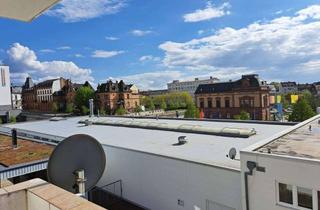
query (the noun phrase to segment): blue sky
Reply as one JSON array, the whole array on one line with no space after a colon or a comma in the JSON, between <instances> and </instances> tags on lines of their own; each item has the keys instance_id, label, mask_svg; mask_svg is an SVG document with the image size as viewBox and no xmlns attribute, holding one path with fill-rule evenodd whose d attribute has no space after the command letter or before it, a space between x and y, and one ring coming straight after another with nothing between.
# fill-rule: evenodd
<instances>
[{"instance_id":1,"label":"blue sky","mask_svg":"<svg viewBox=\"0 0 320 210\"><path fill-rule=\"evenodd\" d=\"M241 74L257 73L264 79L269 81L292 80L300 82L312 82L320 80L320 1L306 0L281 0L257 1L241 0L219 1L185 0L65 0L31 23L18 22L14 20L0 19L1 30L0 43L0 60L11 68L11 78L14 84L22 83L29 74L36 81L63 76L77 82L89 81L95 84L103 82L110 78L136 83L142 89L166 88L166 83L174 79L188 79L212 76L225 80L240 78Z\"/></svg>"}]
</instances>

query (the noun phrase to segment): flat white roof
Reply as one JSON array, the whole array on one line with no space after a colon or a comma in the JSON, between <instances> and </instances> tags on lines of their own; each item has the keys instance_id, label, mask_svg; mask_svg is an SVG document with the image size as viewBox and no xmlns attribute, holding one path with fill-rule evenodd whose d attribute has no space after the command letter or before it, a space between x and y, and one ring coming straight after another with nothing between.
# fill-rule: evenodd
<instances>
[{"instance_id":1,"label":"flat white roof","mask_svg":"<svg viewBox=\"0 0 320 210\"><path fill-rule=\"evenodd\" d=\"M148 153L161 156L204 164L212 166L220 167L237 170L240 170L240 161L236 160L232 160L226 157L230 148L235 147L238 152L236 159L239 159L239 151L262 140L266 139L275 134L292 127L287 125L264 124L256 123L223 122L209 121L176 120L152 119L141 119L119 118L107 117L108 119L119 120L133 120L147 122L157 122L166 123L170 125L197 125L221 128L227 127L240 128L254 128L257 133L247 138L230 137L211 135L188 133L168 131L136 128L121 127L102 125L95 125L87 126L77 123L81 120L90 119L87 117L73 117L66 120L58 121L48 121L50 120L14 124L10 125L6 125L6 127L20 129L65 137L76 134L86 134L95 137L102 145L115 147L142 152ZM187 136L188 143L180 146L173 146L178 140L178 136Z\"/></svg>"}]
</instances>

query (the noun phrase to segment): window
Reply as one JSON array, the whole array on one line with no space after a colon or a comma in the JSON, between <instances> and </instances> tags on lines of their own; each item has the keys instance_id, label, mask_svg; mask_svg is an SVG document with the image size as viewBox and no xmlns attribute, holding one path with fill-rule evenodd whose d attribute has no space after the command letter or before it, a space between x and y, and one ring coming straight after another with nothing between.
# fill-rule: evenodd
<instances>
[{"instance_id":1,"label":"window","mask_svg":"<svg viewBox=\"0 0 320 210\"><path fill-rule=\"evenodd\" d=\"M221 103L220 98L216 98L216 108L221 108Z\"/></svg>"},{"instance_id":2,"label":"window","mask_svg":"<svg viewBox=\"0 0 320 210\"><path fill-rule=\"evenodd\" d=\"M240 107L254 107L254 98L252 97L244 96L246 97L241 97L240 100Z\"/></svg>"},{"instance_id":3,"label":"window","mask_svg":"<svg viewBox=\"0 0 320 210\"><path fill-rule=\"evenodd\" d=\"M313 209L312 196L312 191L313 190L300 187L297 187L298 204L299 207L303 207L309 209Z\"/></svg>"},{"instance_id":4,"label":"window","mask_svg":"<svg viewBox=\"0 0 320 210\"><path fill-rule=\"evenodd\" d=\"M285 203L289 204L293 204L293 200L292 185L282 184L284 183L279 183L278 188L279 186L279 201Z\"/></svg>"},{"instance_id":5,"label":"window","mask_svg":"<svg viewBox=\"0 0 320 210\"><path fill-rule=\"evenodd\" d=\"M283 205L292 208L300 210L312 209L316 209L320 210L320 205L318 208L317 204L320 204L319 202L320 196L320 191L316 192L315 190L288 184L280 183L281 182L277 183L278 187L278 201L280 205ZM313 197L313 193L318 193L318 197ZM316 199L318 199L317 203L315 203ZM314 204L317 205L314 207L313 203Z\"/></svg>"},{"instance_id":6,"label":"window","mask_svg":"<svg viewBox=\"0 0 320 210\"><path fill-rule=\"evenodd\" d=\"M199 99L200 108L204 108L204 99L202 98Z\"/></svg>"},{"instance_id":7,"label":"window","mask_svg":"<svg viewBox=\"0 0 320 210\"><path fill-rule=\"evenodd\" d=\"M208 102L208 108L212 108L212 98L208 98L207 100Z\"/></svg>"},{"instance_id":8,"label":"window","mask_svg":"<svg viewBox=\"0 0 320 210\"><path fill-rule=\"evenodd\" d=\"M230 101L227 97L225 100L225 107L228 108L230 107Z\"/></svg>"}]
</instances>

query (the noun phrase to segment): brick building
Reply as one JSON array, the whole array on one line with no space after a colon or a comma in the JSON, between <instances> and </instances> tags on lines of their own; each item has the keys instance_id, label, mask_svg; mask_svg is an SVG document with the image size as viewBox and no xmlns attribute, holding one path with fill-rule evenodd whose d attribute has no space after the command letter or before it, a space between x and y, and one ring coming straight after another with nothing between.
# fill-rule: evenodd
<instances>
[{"instance_id":1,"label":"brick building","mask_svg":"<svg viewBox=\"0 0 320 210\"><path fill-rule=\"evenodd\" d=\"M206 118L228 118L232 119L236 115L240 114L241 111L247 111L250 115L251 119L256 120L270 120L270 114L269 89L265 81L261 81L257 75L253 74L254 75L243 75L242 78L236 81L208 84L199 85L195 93L197 106L199 108L203 111Z\"/></svg>"},{"instance_id":2,"label":"brick building","mask_svg":"<svg viewBox=\"0 0 320 210\"><path fill-rule=\"evenodd\" d=\"M44 81L37 84L34 84L31 77L28 77L23 87L22 94L22 106L23 110L27 111L44 112L53 112L53 105L55 102L59 111L65 111L66 105L69 103L74 103L74 98L76 90L84 84L74 84L69 80L62 78L53 79ZM90 84L87 81L84 85L90 86L92 88Z\"/></svg>"},{"instance_id":3,"label":"brick building","mask_svg":"<svg viewBox=\"0 0 320 210\"><path fill-rule=\"evenodd\" d=\"M71 80L66 80L66 84L61 90L54 93L53 96L53 101L58 104L58 109L61 111L65 111L67 106L67 104L75 104L75 98L76 92L79 88L84 86L89 87L93 90L93 88L87 80L84 84L72 83Z\"/></svg>"},{"instance_id":4,"label":"brick building","mask_svg":"<svg viewBox=\"0 0 320 210\"><path fill-rule=\"evenodd\" d=\"M133 111L136 107L140 106L140 96L138 88L134 85L133 84L127 85L121 80L120 82L116 81L115 83L110 80L106 82L108 83L103 83L98 85L96 93L97 107L98 105L99 110L105 110L109 112L113 113L117 108L122 107L129 111Z\"/></svg>"}]
</instances>

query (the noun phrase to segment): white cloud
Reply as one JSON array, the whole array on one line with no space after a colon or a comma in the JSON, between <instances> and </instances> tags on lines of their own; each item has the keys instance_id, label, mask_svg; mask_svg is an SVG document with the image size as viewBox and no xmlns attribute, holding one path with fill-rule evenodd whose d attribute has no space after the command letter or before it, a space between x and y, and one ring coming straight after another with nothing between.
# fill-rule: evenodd
<instances>
[{"instance_id":1,"label":"white cloud","mask_svg":"<svg viewBox=\"0 0 320 210\"><path fill-rule=\"evenodd\" d=\"M157 71L155 72L150 72L125 76L119 77L120 78L114 78L116 79L120 80L121 79L125 81L125 83L132 83L137 85L140 90L159 89L167 88L166 87L166 83L178 78L181 78L182 74L180 71ZM111 79L115 79L113 78L111 78Z\"/></svg>"},{"instance_id":2,"label":"white cloud","mask_svg":"<svg viewBox=\"0 0 320 210\"><path fill-rule=\"evenodd\" d=\"M224 3L220 6L219 7L215 7L210 1L208 1L205 9L199 9L191 13L188 13L183 16L185 22L196 22L214 19L214 18L218 18L230 14L230 11L228 10L231 6L228 2Z\"/></svg>"},{"instance_id":3,"label":"white cloud","mask_svg":"<svg viewBox=\"0 0 320 210\"><path fill-rule=\"evenodd\" d=\"M135 36L140 36L138 37L142 36L145 36L154 32L150 30L144 30L134 29L136 30L132 30L130 33Z\"/></svg>"},{"instance_id":4,"label":"white cloud","mask_svg":"<svg viewBox=\"0 0 320 210\"><path fill-rule=\"evenodd\" d=\"M72 48L69 46L61 46L56 49L58 50L70 50Z\"/></svg>"},{"instance_id":5,"label":"white cloud","mask_svg":"<svg viewBox=\"0 0 320 210\"><path fill-rule=\"evenodd\" d=\"M264 71L284 78L298 76L289 73L300 68L302 63L305 63L311 60L319 59L320 53L320 5L313 5L297 12L293 17L280 17L269 21L253 23L243 28L236 29L229 27L224 28L217 31L212 35L196 39L181 43L170 41L164 42L158 47L165 52L163 63L166 67L174 68L187 68L200 69L204 66L212 66L218 68L244 67L248 69L264 70Z\"/></svg>"},{"instance_id":6,"label":"white cloud","mask_svg":"<svg viewBox=\"0 0 320 210\"><path fill-rule=\"evenodd\" d=\"M296 70L297 73L315 74L319 75L320 73L320 59L316 59L318 60L311 60L307 62L301 64L299 69Z\"/></svg>"},{"instance_id":7,"label":"white cloud","mask_svg":"<svg viewBox=\"0 0 320 210\"><path fill-rule=\"evenodd\" d=\"M82 58L85 57L81 54L78 53L74 55L74 56L78 58Z\"/></svg>"},{"instance_id":8,"label":"white cloud","mask_svg":"<svg viewBox=\"0 0 320 210\"><path fill-rule=\"evenodd\" d=\"M203 30L198 30L198 35L201 35L205 33L205 31Z\"/></svg>"},{"instance_id":9,"label":"white cloud","mask_svg":"<svg viewBox=\"0 0 320 210\"><path fill-rule=\"evenodd\" d=\"M89 81L93 83L94 79L91 74L91 71L92 70L78 67L75 63L71 62L54 60L55 61L39 61L34 51L25 46L18 43L14 43L11 48L7 50L7 57L4 62L9 65L12 75L13 82L19 82L23 81L27 75L31 75L35 81L42 80L48 78L56 78L60 77L69 78L76 82L80 82Z\"/></svg>"},{"instance_id":10,"label":"white cloud","mask_svg":"<svg viewBox=\"0 0 320 210\"><path fill-rule=\"evenodd\" d=\"M55 52L55 50L49 49L43 49L39 50L39 52L44 53L51 53Z\"/></svg>"},{"instance_id":11,"label":"white cloud","mask_svg":"<svg viewBox=\"0 0 320 210\"><path fill-rule=\"evenodd\" d=\"M48 15L60 18L65 22L77 22L99 17L104 15L108 15L118 13L122 8L126 6L126 0L64 0L57 6L45 13Z\"/></svg>"},{"instance_id":12,"label":"white cloud","mask_svg":"<svg viewBox=\"0 0 320 210\"><path fill-rule=\"evenodd\" d=\"M112 41L120 40L119 39L118 37L108 36L104 38L107 40Z\"/></svg>"},{"instance_id":13,"label":"white cloud","mask_svg":"<svg viewBox=\"0 0 320 210\"><path fill-rule=\"evenodd\" d=\"M92 57L97 58L108 58L116 56L124 53L124 51L110 51L100 50L96 50L92 53Z\"/></svg>"},{"instance_id":14,"label":"white cloud","mask_svg":"<svg viewBox=\"0 0 320 210\"><path fill-rule=\"evenodd\" d=\"M167 88L167 83L171 82L176 79L183 80L194 80L194 78L208 78L211 76L216 77L223 81L223 80L238 79L240 78L242 74L249 74L254 72L244 68L224 68L218 69L210 67L205 67L202 72L196 71L192 71L192 69L188 69L191 71L169 70L157 71L141 73L137 74L122 76L115 78L109 78L112 79L123 80L127 83L132 83L137 85L140 90L164 89Z\"/></svg>"},{"instance_id":15,"label":"white cloud","mask_svg":"<svg viewBox=\"0 0 320 210\"><path fill-rule=\"evenodd\" d=\"M161 60L160 57L156 57L151 55L143 55L145 56L141 56L139 59L139 61L143 62L154 61L152 62L157 62Z\"/></svg>"}]
</instances>

